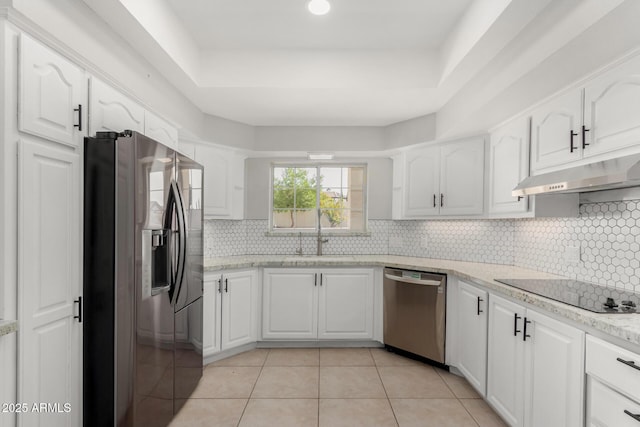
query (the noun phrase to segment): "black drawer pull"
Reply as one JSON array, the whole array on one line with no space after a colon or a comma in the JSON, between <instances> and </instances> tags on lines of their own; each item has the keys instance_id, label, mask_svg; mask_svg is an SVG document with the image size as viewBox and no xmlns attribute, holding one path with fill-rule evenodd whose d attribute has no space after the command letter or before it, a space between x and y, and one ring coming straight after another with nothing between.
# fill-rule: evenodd
<instances>
[{"instance_id":1,"label":"black drawer pull","mask_svg":"<svg viewBox=\"0 0 640 427\"><path fill-rule=\"evenodd\" d=\"M436 205L436 194L433 194L433 206L435 209Z\"/></svg>"},{"instance_id":2,"label":"black drawer pull","mask_svg":"<svg viewBox=\"0 0 640 427\"><path fill-rule=\"evenodd\" d=\"M524 328L523 337L523 341L526 341L526 339L531 337L531 335L527 334L527 325L533 322L527 320L526 316L524 319Z\"/></svg>"},{"instance_id":3,"label":"black drawer pull","mask_svg":"<svg viewBox=\"0 0 640 427\"><path fill-rule=\"evenodd\" d=\"M483 311L482 309L481 311L480 304L483 300L484 301L481 297L477 297L477 313L478 317Z\"/></svg>"},{"instance_id":4,"label":"black drawer pull","mask_svg":"<svg viewBox=\"0 0 640 427\"><path fill-rule=\"evenodd\" d=\"M619 362L620 362L637 370L640 370L640 366L636 365L637 364L633 361L628 361L621 358L620 358L615 359Z\"/></svg>"},{"instance_id":5,"label":"black drawer pull","mask_svg":"<svg viewBox=\"0 0 640 427\"><path fill-rule=\"evenodd\" d=\"M577 149L578 148L574 146L574 136L576 136L579 134L572 131L574 130L570 130L570 152L573 153L575 149L576 151Z\"/></svg>"},{"instance_id":6,"label":"black drawer pull","mask_svg":"<svg viewBox=\"0 0 640 427\"><path fill-rule=\"evenodd\" d=\"M627 410L624 410L625 415L626 414L635 420L639 422L640 422L640 414L634 414L631 412Z\"/></svg>"},{"instance_id":7,"label":"black drawer pull","mask_svg":"<svg viewBox=\"0 0 640 427\"><path fill-rule=\"evenodd\" d=\"M523 318L516 313L514 313L514 336L517 336L517 332L518 333L522 331L517 329L518 323L518 319L519 319Z\"/></svg>"}]
</instances>

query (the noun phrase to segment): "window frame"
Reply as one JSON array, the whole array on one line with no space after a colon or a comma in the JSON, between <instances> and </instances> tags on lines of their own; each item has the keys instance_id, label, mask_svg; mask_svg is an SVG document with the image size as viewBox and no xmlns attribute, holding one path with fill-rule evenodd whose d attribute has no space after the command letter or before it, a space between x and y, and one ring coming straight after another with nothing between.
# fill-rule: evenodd
<instances>
[{"instance_id":1,"label":"window frame","mask_svg":"<svg viewBox=\"0 0 640 427\"><path fill-rule=\"evenodd\" d=\"M277 235L313 235L317 234L317 228L278 228L274 227L273 207L274 187L274 168L315 168L317 172L316 176L320 176L320 169L324 167L334 167L347 168L356 167L363 168L363 205L362 209L363 219L363 228L358 230L350 229L344 229L322 228L322 234L349 235L356 236L369 235L368 220L368 163L364 162L316 161L301 160L297 161L281 161L271 162L269 170L270 174L269 181L269 225L268 234ZM316 198L319 204L321 187L316 183Z\"/></svg>"}]
</instances>

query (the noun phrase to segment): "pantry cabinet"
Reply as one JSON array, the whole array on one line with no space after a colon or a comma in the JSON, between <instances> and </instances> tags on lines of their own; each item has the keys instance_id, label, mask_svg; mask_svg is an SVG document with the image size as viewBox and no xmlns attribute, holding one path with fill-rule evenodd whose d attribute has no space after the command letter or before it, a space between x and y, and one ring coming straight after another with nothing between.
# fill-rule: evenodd
<instances>
[{"instance_id":1,"label":"pantry cabinet","mask_svg":"<svg viewBox=\"0 0 640 427\"><path fill-rule=\"evenodd\" d=\"M636 56L593 78L584 86L570 90L545 103L532 112L531 169L535 174L550 168L557 169L561 166L570 166L573 162L589 163L628 154L637 153L640 149L637 143L640 138L640 117L636 113L640 107L640 57Z\"/></svg>"},{"instance_id":2,"label":"pantry cabinet","mask_svg":"<svg viewBox=\"0 0 640 427\"><path fill-rule=\"evenodd\" d=\"M482 396L486 395L487 352L488 304L488 293L476 287L459 280L458 282L457 309L458 316L457 323L458 360L457 367L469 382Z\"/></svg>"},{"instance_id":3,"label":"pantry cabinet","mask_svg":"<svg viewBox=\"0 0 640 427\"><path fill-rule=\"evenodd\" d=\"M262 339L299 340L338 339L373 339L373 312L374 302L372 269L265 269L263 280L263 302Z\"/></svg>"},{"instance_id":4,"label":"pantry cabinet","mask_svg":"<svg viewBox=\"0 0 640 427\"><path fill-rule=\"evenodd\" d=\"M144 125L145 113L144 108L117 90L103 82L97 78L92 76L90 80L90 106L89 135L95 136L97 132L108 131L121 132L128 129L133 131L144 132Z\"/></svg>"},{"instance_id":5,"label":"pantry cabinet","mask_svg":"<svg viewBox=\"0 0 640 427\"><path fill-rule=\"evenodd\" d=\"M583 425L584 379L584 332L490 293L489 303L487 399L501 416L512 426L534 427L544 425Z\"/></svg>"},{"instance_id":6,"label":"pantry cabinet","mask_svg":"<svg viewBox=\"0 0 640 427\"><path fill-rule=\"evenodd\" d=\"M439 215L448 216L482 214L484 207L484 138L474 138L465 140L409 150L404 155L404 182L403 207L402 218L413 219Z\"/></svg>"},{"instance_id":7,"label":"pantry cabinet","mask_svg":"<svg viewBox=\"0 0 640 427\"><path fill-rule=\"evenodd\" d=\"M215 353L257 341L259 297L258 275L256 270L246 270L205 274L203 302L204 307L203 354L205 358Z\"/></svg>"},{"instance_id":8,"label":"pantry cabinet","mask_svg":"<svg viewBox=\"0 0 640 427\"><path fill-rule=\"evenodd\" d=\"M18 120L20 131L71 147L81 147L86 132L87 82L84 70L72 63L62 56L23 33L20 37L19 50L19 76L20 82Z\"/></svg>"},{"instance_id":9,"label":"pantry cabinet","mask_svg":"<svg viewBox=\"0 0 640 427\"><path fill-rule=\"evenodd\" d=\"M489 175L489 213L493 214L504 213L519 213L528 211L528 197L522 197L512 196L512 190L524 179L529 176L529 144L530 122L529 117L521 117L491 132L489 154L490 158Z\"/></svg>"}]
</instances>

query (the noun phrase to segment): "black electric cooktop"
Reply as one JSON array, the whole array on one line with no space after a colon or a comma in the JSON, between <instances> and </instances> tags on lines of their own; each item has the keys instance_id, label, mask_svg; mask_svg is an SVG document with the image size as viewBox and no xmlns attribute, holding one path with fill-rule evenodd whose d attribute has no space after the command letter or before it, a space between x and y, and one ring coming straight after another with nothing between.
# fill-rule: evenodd
<instances>
[{"instance_id":1,"label":"black electric cooktop","mask_svg":"<svg viewBox=\"0 0 640 427\"><path fill-rule=\"evenodd\" d=\"M568 279L494 279L497 281L531 293L597 313L640 313L640 294L634 292Z\"/></svg>"}]
</instances>

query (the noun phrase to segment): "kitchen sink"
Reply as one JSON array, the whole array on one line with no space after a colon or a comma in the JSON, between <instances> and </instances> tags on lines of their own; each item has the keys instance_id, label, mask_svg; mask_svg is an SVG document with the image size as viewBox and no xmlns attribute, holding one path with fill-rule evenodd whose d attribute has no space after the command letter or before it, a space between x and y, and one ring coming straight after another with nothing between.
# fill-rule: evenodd
<instances>
[{"instance_id":1,"label":"kitchen sink","mask_svg":"<svg viewBox=\"0 0 640 427\"><path fill-rule=\"evenodd\" d=\"M297 255L299 256L291 256L284 259L285 262L299 262L312 261L333 262L352 261L355 259L353 256L343 255L301 255L303 256Z\"/></svg>"}]
</instances>

